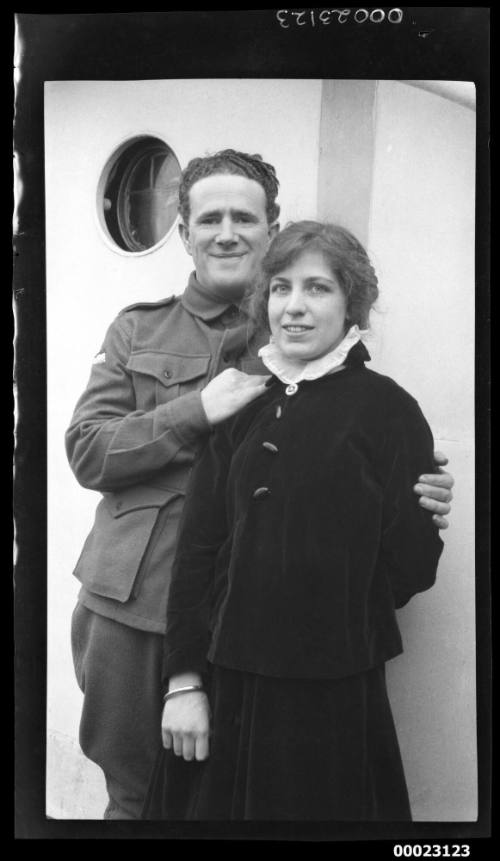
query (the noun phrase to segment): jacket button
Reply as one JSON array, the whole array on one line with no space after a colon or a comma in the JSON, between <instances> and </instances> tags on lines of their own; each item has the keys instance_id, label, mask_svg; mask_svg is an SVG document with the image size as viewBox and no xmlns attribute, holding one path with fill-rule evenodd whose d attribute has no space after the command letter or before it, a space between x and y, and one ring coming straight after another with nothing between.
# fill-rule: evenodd
<instances>
[{"instance_id":1,"label":"jacket button","mask_svg":"<svg viewBox=\"0 0 500 861\"><path fill-rule=\"evenodd\" d=\"M278 453L278 447L272 443L265 440L262 444L263 447L269 451L275 454Z\"/></svg>"},{"instance_id":2,"label":"jacket button","mask_svg":"<svg viewBox=\"0 0 500 861\"><path fill-rule=\"evenodd\" d=\"M253 493L253 498L259 498L270 495L270 491L269 488L265 487L261 487L256 489Z\"/></svg>"},{"instance_id":3,"label":"jacket button","mask_svg":"<svg viewBox=\"0 0 500 861\"><path fill-rule=\"evenodd\" d=\"M167 371L164 371L164 375L167 379L171 378L172 374L169 370L165 370Z\"/></svg>"},{"instance_id":4,"label":"jacket button","mask_svg":"<svg viewBox=\"0 0 500 861\"><path fill-rule=\"evenodd\" d=\"M276 410L276 418L279 419L281 418L282 413L282 409L281 405L277 405Z\"/></svg>"}]
</instances>

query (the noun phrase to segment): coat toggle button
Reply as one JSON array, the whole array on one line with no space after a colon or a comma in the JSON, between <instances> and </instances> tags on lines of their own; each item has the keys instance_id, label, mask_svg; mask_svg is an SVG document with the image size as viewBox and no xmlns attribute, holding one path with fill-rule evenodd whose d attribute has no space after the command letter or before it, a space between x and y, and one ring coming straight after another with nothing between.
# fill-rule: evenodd
<instances>
[{"instance_id":1,"label":"coat toggle button","mask_svg":"<svg viewBox=\"0 0 500 861\"><path fill-rule=\"evenodd\" d=\"M172 374L172 372L168 370L166 370L164 371L164 375L167 379L171 378Z\"/></svg>"},{"instance_id":2,"label":"coat toggle button","mask_svg":"<svg viewBox=\"0 0 500 861\"><path fill-rule=\"evenodd\" d=\"M285 390L285 394L288 396L291 396L295 394L298 390L298 384L294 383L292 383L287 386Z\"/></svg>"},{"instance_id":3,"label":"coat toggle button","mask_svg":"<svg viewBox=\"0 0 500 861\"><path fill-rule=\"evenodd\" d=\"M253 493L253 498L256 498L255 499L264 497L270 495L270 491L269 488L265 487L258 487Z\"/></svg>"},{"instance_id":4,"label":"coat toggle button","mask_svg":"<svg viewBox=\"0 0 500 861\"><path fill-rule=\"evenodd\" d=\"M266 441L265 440L262 444L263 447L269 451L275 454L278 453L278 447L274 444L270 442Z\"/></svg>"}]
</instances>

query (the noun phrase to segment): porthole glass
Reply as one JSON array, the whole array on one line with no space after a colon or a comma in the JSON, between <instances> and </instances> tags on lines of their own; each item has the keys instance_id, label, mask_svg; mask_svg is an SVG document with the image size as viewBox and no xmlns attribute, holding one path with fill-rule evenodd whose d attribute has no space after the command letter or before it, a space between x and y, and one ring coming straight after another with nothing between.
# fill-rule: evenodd
<instances>
[{"instance_id":1,"label":"porthole glass","mask_svg":"<svg viewBox=\"0 0 500 861\"><path fill-rule=\"evenodd\" d=\"M158 138L150 137L141 137L120 150L105 171L101 203L102 220L109 235L120 249L131 252L142 252L154 246L164 238L174 223L177 215L179 186L181 170L178 160L169 146Z\"/></svg>"}]
</instances>

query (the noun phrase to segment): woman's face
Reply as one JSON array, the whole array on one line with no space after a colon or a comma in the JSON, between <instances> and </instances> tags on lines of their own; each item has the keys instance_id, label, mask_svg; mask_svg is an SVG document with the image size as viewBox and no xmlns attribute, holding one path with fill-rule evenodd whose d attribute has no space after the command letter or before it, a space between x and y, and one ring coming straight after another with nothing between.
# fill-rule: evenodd
<instances>
[{"instance_id":1,"label":"woman's face","mask_svg":"<svg viewBox=\"0 0 500 861\"><path fill-rule=\"evenodd\" d=\"M274 341L284 355L291 359L307 361L321 357L336 347L344 339L346 324L346 297L326 258L319 250L305 251L290 265L271 278L268 309L270 326Z\"/></svg>"}]
</instances>

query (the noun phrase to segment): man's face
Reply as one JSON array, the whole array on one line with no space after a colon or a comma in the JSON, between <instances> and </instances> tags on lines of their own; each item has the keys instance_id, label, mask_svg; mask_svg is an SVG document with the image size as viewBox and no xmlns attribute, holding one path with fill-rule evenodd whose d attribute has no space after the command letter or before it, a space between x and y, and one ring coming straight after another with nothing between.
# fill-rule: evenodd
<instances>
[{"instance_id":1,"label":"man's face","mask_svg":"<svg viewBox=\"0 0 500 861\"><path fill-rule=\"evenodd\" d=\"M269 225L266 216L266 200L264 188L257 182L239 175L225 174L214 174L197 181L189 190L190 214L188 225L181 223L179 227L181 238L188 253L192 256L195 266L197 279L204 288L239 299L247 288L255 284L260 273L260 265L272 237L279 229L278 224Z\"/></svg>"}]
</instances>

